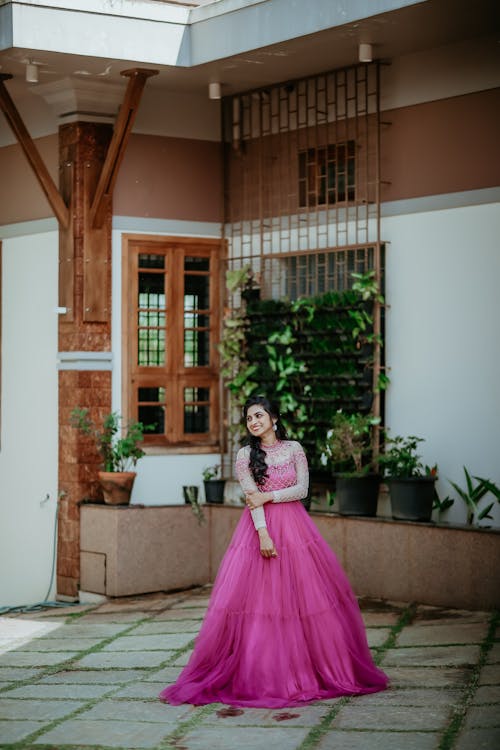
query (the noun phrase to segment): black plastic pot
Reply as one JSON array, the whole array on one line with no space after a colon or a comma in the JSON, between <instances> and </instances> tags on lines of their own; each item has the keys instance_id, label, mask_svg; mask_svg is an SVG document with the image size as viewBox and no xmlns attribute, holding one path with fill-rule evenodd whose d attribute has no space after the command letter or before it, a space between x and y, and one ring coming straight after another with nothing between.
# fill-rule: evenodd
<instances>
[{"instance_id":1,"label":"black plastic pot","mask_svg":"<svg viewBox=\"0 0 500 750\"><path fill-rule=\"evenodd\" d=\"M391 478L387 480L391 503L392 517L397 520L420 521L431 521L432 509L434 498L434 491L435 477L424 476L425 477Z\"/></svg>"},{"instance_id":2,"label":"black plastic pot","mask_svg":"<svg viewBox=\"0 0 500 750\"><path fill-rule=\"evenodd\" d=\"M207 503L211 503L222 504L224 497L225 479L214 479L212 480L204 481L205 499Z\"/></svg>"},{"instance_id":3,"label":"black plastic pot","mask_svg":"<svg viewBox=\"0 0 500 750\"><path fill-rule=\"evenodd\" d=\"M367 475L356 477L348 477L336 476L336 492L335 499L338 512L343 515L375 516L377 511L379 488L381 480L380 475L374 474L367 474Z\"/></svg>"}]
</instances>

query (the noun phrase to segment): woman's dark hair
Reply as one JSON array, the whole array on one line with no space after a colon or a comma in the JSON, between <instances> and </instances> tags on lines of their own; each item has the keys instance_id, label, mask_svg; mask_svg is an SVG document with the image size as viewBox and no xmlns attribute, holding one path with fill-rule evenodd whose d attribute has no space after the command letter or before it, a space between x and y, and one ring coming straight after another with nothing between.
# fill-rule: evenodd
<instances>
[{"instance_id":1,"label":"woman's dark hair","mask_svg":"<svg viewBox=\"0 0 500 750\"><path fill-rule=\"evenodd\" d=\"M257 395L249 398L244 405L243 410L243 420L247 433L244 443L250 445L250 452L249 469L258 487L263 485L267 476L267 465L265 461L266 453L261 447L261 442L259 438L250 434L247 427L247 413L249 408L257 405L262 407L270 416L276 425L276 437L281 440L287 439L287 434L285 428L282 424L277 404L271 401L266 397L262 395Z\"/></svg>"}]
</instances>

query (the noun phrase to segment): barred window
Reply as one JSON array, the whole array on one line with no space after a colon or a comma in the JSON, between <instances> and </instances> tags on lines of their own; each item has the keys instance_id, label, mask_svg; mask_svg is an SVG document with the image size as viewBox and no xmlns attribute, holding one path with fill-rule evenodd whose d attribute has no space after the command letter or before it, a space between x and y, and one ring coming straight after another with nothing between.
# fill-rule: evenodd
<instances>
[{"instance_id":1,"label":"barred window","mask_svg":"<svg viewBox=\"0 0 500 750\"><path fill-rule=\"evenodd\" d=\"M145 443L180 445L216 445L218 436L218 377L216 339L218 327L218 271L220 243L210 240L157 239L130 241L128 245L128 261L124 292L127 299L128 322L124 334L124 348L127 352L125 379L127 385L130 416L152 427L146 434Z\"/></svg>"}]
</instances>

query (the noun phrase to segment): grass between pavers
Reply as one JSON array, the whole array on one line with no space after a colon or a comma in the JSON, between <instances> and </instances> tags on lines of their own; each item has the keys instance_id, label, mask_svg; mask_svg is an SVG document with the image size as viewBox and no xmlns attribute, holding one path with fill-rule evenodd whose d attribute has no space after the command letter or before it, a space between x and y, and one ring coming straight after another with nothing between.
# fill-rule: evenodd
<instances>
[{"instance_id":1,"label":"grass between pavers","mask_svg":"<svg viewBox=\"0 0 500 750\"><path fill-rule=\"evenodd\" d=\"M450 723L444 732L439 743L438 750L452 750L465 721L466 715L478 686L481 670L485 663L489 652L494 644L495 640L496 629L500 622L500 611L494 611L491 616L487 635L483 641L480 648L480 656L477 664L474 668L464 690L461 702L454 710Z\"/></svg>"}]
</instances>

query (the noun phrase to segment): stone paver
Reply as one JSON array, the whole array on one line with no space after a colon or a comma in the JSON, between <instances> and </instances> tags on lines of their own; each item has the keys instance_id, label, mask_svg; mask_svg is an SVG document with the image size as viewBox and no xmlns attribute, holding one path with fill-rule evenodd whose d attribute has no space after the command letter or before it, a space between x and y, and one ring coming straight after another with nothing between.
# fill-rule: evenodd
<instances>
[{"instance_id":1,"label":"stone paver","mask_svg":"<svg viewBox=\"0 0 500 750\"><path fill-rule=\"evenodd\" d=\"M70 686L66 684L32 684L16 688L3 694L3 698L23 698L48 699L53 698L87 699L98 698L117 687L110 685L98 685L74 684Z\"/></svg>"},{"instance_id":2,"label":"stone paver","mask_svg":"<svg viewBox=\"0 0 500 750\"><path fill-rule=\"evenodd\" d=\"M491 685L486 686L479 686L472 700L473 705L494 704L500 705L500 685Z\"/></svg>"},{"instance_id":3,"label":"stone paver","mask_svg":"<svg viewBox=\"0 0 500 750\"><path fill-rule=\"evenodd\" d=\"M479 684L482 685L491 685L500 684L500 664L494 664L492 665L487 665L482 668L480 675ZM0 673L0 680L1 678L1 671Z\"/></svg>"},{"instance_id":4,"label":"stone paver","mask_svg":"<svg viewBox=\"0 0 500 750\"><path fill-rule=\"evenodd\" d=\"M487 664L496 664L500 663L500 643L498 642L493 644L493 646L488 654L486 661Z\"/></svg>"},{"instance_id":5,"label":"stone paver","mask_svg":"<svg viewBox=\"0 0 500 750\"><path fill-rule=\"evenodd\" d=\"M166 686L167 682L155 681L150 681L136 682L119 690L113 694L113 698L131 698L156 700L161 690Z\"/></svg>"},{"instance_id":6,"label":"stone paver","mask_svg":"<svg viewBox=\"0 0 500 750\"><path fill-rule=\"evenodd\" d=\"M72 638L66 637L61 639L57 638L49 638L37 639L25 644L16 650L16 653L29 651L42 653L47 652L69 652L76 653L90 649L99 644L103 640L100 638Z\"/></svg>"},{"instance_id":7,"label":"stone paver","mask_svg":"<svg viewBox=\"0 0 500 750\"><path fill-rule=\"evenodd\" d=\"M188 608L190 609L167 610L155 616L153 621L164 620L202 620L206 613L206 608Z\"/></svg>"},{"instance_id":8,"label":"stone paver","mask_svg":"<svg viewBox=\"0 0 500 750\"><path fill-rule=\"evenodd\" d=\"M182 654L178 657L172 662L172 666L186 666L190 658L192 651L193 650L191 650Z\"/></svg>"},{"instance_id":9,"label":"stone paver","mask_svg":"<svg viewBox=\"0 0 500 750\"><path fill-rule=\"evenodd\" d=\"M449 625L416 625L407 627L399 636L398 641L398 646L413 646L424 645L428 646L436 644L442 645L449 644L462 644L479 643L483 640L487 633L488 627L488 622L483 623L463 624L456 623Z\"/></svg>"},{"instance_id":10,"label":"stone paver","mask_svg":"<svg viewBox=\"0 0 500 750\"><path fill-rule=\"evenodd\" d=\"M455 746L455 750L495 750L500 747L500 728L494 729L489 728L487 729L473 729L463 733L459 738L457 743Z\"/></svg>"},{"instance_id":11,"label":"stone paver","mask_svg":"<svg viewBox=\"0 0 500 750\"><path fill-rule=\"evenodd\" d=\"M130 634L135 636L142 635L171 634L184 633L192 633L192 639L200 629L200 620L187 621L167 620L154 620L137 626Z\"/></svg>"},{"instance_id":12,"label":"stone paver","mask_svg":"<svg viewBox=\"0 0 500 750\"><path fill-rule=\"evenodd\" d=\"M81 618L76 623L65 625L60 627L50 635L41 636L42 640L53 638L64 639L74 639L76 638L84 640L84 646L88 639L103 639L112 637L129 628L130 624L91 622L86 621L82 624Z\"/></svg>"},{"instance_id":13,"label":"stone paver","mask_svg":"<svg viewBox=\"0 0 500 750\"><path fill-rule=\"evenodd\" d=\"M464 714L463 726L447 750L489 750L500 745L500 643L495 643L479 676L478 687L471 696L466 689L479 662L480 646L488 631L491 615L417 605L415 620L402 628L393 647L382 655L381 666L388 674L391 686L387 691L363 696L322 701L306 706L276 710L232 707L219 704L201 707L168 705L158 701L158 692L176 680L191 654L190 645L199 630L209 599L208 587L175 594L125 598L85 607L77 619L60 614L49 617L8 615L0 637L0 705L0 744L4 749L17 742L17 748L42 745L63 750L73 747L167 750L298 750L306 740L307 750L436 750L454 716ZM370 646L375 652L382 647L408 605L361 599L360 604Z\"/></svg>"},{"instance_id":14,"label":"stone paver","mask_svg":"<svg viewBox=\"0 0 500 750\"><path fill-rule=\"evenodd\" d=\"M390 667L386 669L385 663L384 666L389 677L391 686L395 688L408 687L429 687L427 688L451 686L461 686L467 682L470 676L471 671L471 667L426 667L412 666Z\"/></svg>"},{"instance_id":15,"label":"stone paver","mask_svg":"<svg viewBox=\"0 0 500 750\"><path fill-rule=\"evenodd\" d=\"M47 720L52 720L69 714L84 705L82 701L62 700L20 700L7 698L3 695L0 704L0 719L6 719Z\"/></svg>"},{"instance_id":16,"label":"stone paver","mask_svg":"<svg viewBox=\"0 0 500 750\"><path fill-rule=\"evenodd\" d=\"M500 727L500 712L498 702L496 705L478 706L472 706L468 712L465 727L467 729L473 728Z\"/></svg>"},{"instance_id":17,"label":"stone paver","mask_svg":"<svg viewBox=\"0 0 500 750\"><path fill-rule=\"evenodd\" d=\"M165 667L161 669L153 672L144 677L144 681L164 682L165 685L173 683L181 672L183 667Z\"/></svg>"},{"instance_id":18,"label":"stone paver","mask_svg":"<svg viewBox=\"0 0 500 750\"><path fill-rule=\"evenodd\" d=\"M318 750L436 750L439 735L428 732L391 732L387 731L371 732L333 730L321 740L318 746Z\"/></svg>"},{"instance_id":19,"label":"stone paver","mask_svg":"<svg viewBox=\"0 0 500 750\"><path fill-rule=\"evenodd\" d=\"M232 708L228 711L226 706L219 705L203 718L202 725L223 724L229 726L247 726L251 725L266 726L313 726L319 723L331 710L331 706L316 704L305 707L295 707L271 710L264 708Z\"/></svg>"},{"instance_id":20,"label":"stone paver","mask_svg":"<svg viewBox=\"0 0 500 750\"><path fill-rule=\"evenodd\" d=\"M67 661L75 656L79 652L64 651L66 652L39 652L11 651L0 656L0 666L46 666L53 665Z\"/></svg>"},{"instance_id":21,"label":"stone paver","mask_svg":"<svg viewBox=\"0 0 500 750\"><path fill-rule=\"evenodd\" d=\"M366 632L368 644L370 648L381 646L386 640L390 633L390 628L380 628L367 628Z\"/></svg>"},{"instance_id":22,"label":"stone paver","mask_svg":"<svg viewBox=\"0 0 500 750\"><path fill-rule=\"evenodd\" d=\"M0 720L0 742L11 744L21 741L29 735L43 727L44 723L45 722L39 721L17 720L5 721Z\"/></svg>"},{"instance_id":23,"label":"stone paver","mask_svg":"<svg viewBox=\"0 0 500 750\"><path fill-rule=\"evenodd\" d=\"M31 679L44 672L42 668L34 669L27 667L2 667L0 670L0 682L13 682L27 679Z\"/></svg>"},{"instance_id":24,"label":"stone paver","mask_svg":"<svg viewBox=\"0 0 500 750\"><path fill-rule=\"evenodd\" d=\"M175 724L169 725L156 723L115 721L92 721L70 720L59 725L41 736L36 740L36 744L50 744L58 748L65 746L80 745L137 748L153 748L167 735L175 728Z\"/></svg>"},{"instance_id":25,"label":"stone paver","mask_svg":"<svg viewBox=\"0 0 500 750\"><path fill-rule=\"evenodd\" d=\"M450 706L436 706L428 705L417 710L410 710L405 706L398 706L386 705L382 711L380 705L359 705L356 701L341 708L334 721L333 727L345 729L350 728L354 729L397 730L421 730L439 731L445 727L450 717Z\"/></svg>"},{"instance_id":26,"label":"stone paver","mask_svg":"<svg viewBox=\"0 0 500 750\"><path fill-rule=\"evenodd\" d=\"M382 663L384 667L392 665L399 666L409 665L430 666L456 666L472 664L476 664L479 658L479 646L473 645L462 646L443 646L403 648L396 648L388 650L385 655Z\"/></svg>"},{"instance_id":27,"label":"stone paver","mask_svg":"<svg viewBox=\"0 0 500 750\"><path fill-rule=\"evenodd\" d=\"M373 612L367 611L362 613L362 617L366 628L367 627L377 627L381 626L390 627L394 626L398 621L401 613L395 612Z\"/></svg>"},{"instance_id":28,"label":"stone paver","mask_svg":"<svg viewBox=\"0 0 500 750\"><path fill-rule=\"evenodd\" d=\"M102 700L101 703L78 715L78 719L87 720L145 721L150 722L173 722L188 718L195 709L189 705L173 706L165 704L159 701L129 700L110 700Z\"/></svg>"},{"instance_id":29,"label":"stone paver","mask_svg":"<svg viewBox=\"0 0 500 750\"><path fill-rule=\"evenodd\" d=\"M53 675L45 677L40 680L40 684L105 684L124 683L136 679L141 679L144 675L144 670L138 670L116 669L112 670L63 670Z\"/></svg>"},{"instance_id":30,"label":"stone paver","mask_svg":"<svg viewBox=\"0 0 500 750\"><path fill-rule=\"evenodd\" d=\"M194 639L194 633L185 634L181 633L175 634L149 635L132 635L119 637L108 645L104 647L103 651L149 651L156 650L161 651L181 649Z\"/></svg>"},{"instance_id":31,"label":"stone paver","mask_svg":"<svg viewBox=\"0 0 500 750\"><path fill-rule=\"evenodd\" d=\"M77 666L94 668L107 669L116 667L121 668L150 667L159 665L172 656L176 652L172 651L129 652L125 651L119 652L101 652L89 654L76 662Z\"/></svg>"},{"instance_id":32,"label":"stone paver","mask_svg":"<svg viewBox=\"0 0 500 750\"><path fill-rule=\"evenodd\" d=\"M378 693L356 697L355 702L356 706L420 706L438 706L455 705L459 703L462 695L461 690L439 689L428 689L421 687L422 688L392 689Z\"/></svg>"},{"instance_id":33,"label":"stone paver","mask_svg":"<svg viewBox=\"0 0 500 750\"><path fill-rule=\"evenodd\" d=\"M310 730L306 728L233 727L229 733L226 725L215 728L204 727L190 731L182 739L182 750L235 750L269 750L273 748L277 750L295 750L303 741Z\"/></svg>"}]
</instances>

